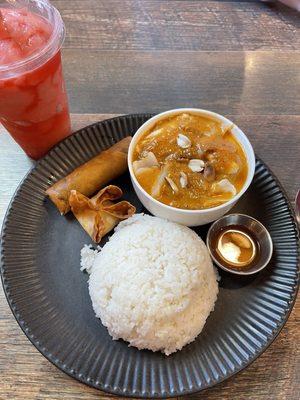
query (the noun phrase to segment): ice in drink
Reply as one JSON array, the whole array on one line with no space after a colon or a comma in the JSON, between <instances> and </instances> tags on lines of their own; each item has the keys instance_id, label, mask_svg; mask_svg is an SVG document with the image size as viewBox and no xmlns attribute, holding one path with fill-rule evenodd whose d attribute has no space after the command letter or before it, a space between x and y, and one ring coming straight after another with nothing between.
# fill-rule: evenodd
<instances>
[{"instance_id":1,"label":"ice in drink","mask_svg":"<svg viewBox=\"0 0 300 400\"><path fill-rule=\"evenodd\" d=\"M36 1L29 1L29 8L16 8L0 7L0 121L9 132L14 139L31 158L37 159L44 155L55 144L70 134L70 119L67 99L62 71L60 48L64 37L64 27L58 11L47 3L39 4L38 13L33 10L36 3L43 3Z\"/></svg>"}]
</instances>

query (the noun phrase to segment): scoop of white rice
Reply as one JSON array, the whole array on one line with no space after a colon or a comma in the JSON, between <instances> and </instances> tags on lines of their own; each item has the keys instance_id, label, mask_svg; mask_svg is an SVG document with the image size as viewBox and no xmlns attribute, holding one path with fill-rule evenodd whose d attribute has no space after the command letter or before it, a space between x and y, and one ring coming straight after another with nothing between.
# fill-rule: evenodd
<instances>
[{"instance_id":1,"label":"scoop of white rice","mask_svg":"<svg viewBox=\"0 0 300 400\"><path fill-rule=\"evenodd\" d=\"M96 256L91 272L89 283L89 291L96 316L99 317L113 339L123 339L139 349L149 349L153 351L161 351L168 355L178 350L195 339L202 329L208 316L214 307L218 292L217 276L205 245L195 232L188 228L162 219L145 215L137 215L119 224L109 241Z\"/></svg>"}]
</instances>

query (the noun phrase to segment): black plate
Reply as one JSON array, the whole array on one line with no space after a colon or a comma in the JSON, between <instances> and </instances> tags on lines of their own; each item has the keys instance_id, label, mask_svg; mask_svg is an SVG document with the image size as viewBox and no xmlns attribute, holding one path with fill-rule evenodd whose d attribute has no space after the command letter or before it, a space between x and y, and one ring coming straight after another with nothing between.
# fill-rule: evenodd
<instances>
[{"instance_id":1,"label":"black plate","mask_svg":"<svg viewBox=\"0 0 300 400\"><path fill-rule=\"evenodd\" d=\"M88 276L79 270L80 250L85 243L91 243L89 238L71 214L63 218L45 196L44 192L47 187L99 152L128 134L134 134L138 127L151 116L142 114L120 117L98 123L81 130L58 145L42 160L37 164L20 185L10 205L3 227L1 247L1 268L3 284L7 299L14 315L27 337L46 358L67 374L91 386L119 395L154 398L159 397L177 396L198 391L214 385L235 374L247 366L269 346L286 322L294 302L298 285L298 235L293 213L280 185L263 162L257 161L255 178L250 188L233 210L254 216L268 228L274 242L274 255L268 267L257 275L244 277L232 275L221 271L220 291L215 310L210 316L204 329L195 342L187 346L183 350L168 357L161 354L129 348L125 342L112 340L93 312L87 286ZM143 210L126 175L113 182L124 189L126 199L134 203L139 213ZM207 227L202 227L196 231L205 239Z\"/></svg>"}]
</instances>

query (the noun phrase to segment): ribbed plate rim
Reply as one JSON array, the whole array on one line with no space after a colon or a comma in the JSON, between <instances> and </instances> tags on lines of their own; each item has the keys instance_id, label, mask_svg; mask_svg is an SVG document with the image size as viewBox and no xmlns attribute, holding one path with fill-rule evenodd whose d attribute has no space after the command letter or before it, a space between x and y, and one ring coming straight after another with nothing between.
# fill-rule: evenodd
<instances>
[{"instance_id":1,"label":"ribbed plate rim","mask_svg":"<svg viewBox=\"0 0 300 400\"><path fill-rule=\"evenodd\" d=\"M120 390L114 390L96 385L87 380L88 376L83 377L79 377L77 373L72 373L68 368L61 365L52 358L47 349L43 350L41 345L37 343L38 338L30 337L30 329L20 315L12 303L13 300L7 292L7 287L4 282L3 275L4 268L3 253L3 248L5 244L4 232L9 216L13 210L14 201L26 180L39 166L44 160L50 157L61 144L68 141L71 137L68 137L52 148L47 155L36 163L24 176L15 191L11 199L6 212L1 229L0 252L0 265L1 279L4 293L9 306L14 317L24 334L37 350L50 362L67 375L85 384L90 387L115 395L133 398L159 398L164 399L198 393L202 391L220 384L235 375L244 370L263 354L279 335L286 323L293 309L297 296L300 278L299 274L300 262L300 236L299 227L296 221L295 212L285 190L277 177L265 162L255 153L256 159L272 177L282 193L289 212L292 218L298 246L297 259L297 268L298 266L297 278L294 283L294 287L291 300L282 320L272 335L255 355L247 361L244 361L240 367L218 380L214 380L209 384L202 388L196 388L192 390L184 390L173 394L155 395L148 396L141 393L138 394L126 393ZM154 114L146 113L137 113L118 116L93 123L74 132L71 136L78 136L82 135L82 131L91 128L97 127L103 123L107 123L124 118L143 118L147 119L151 118Z\"/></svg>"}]
</instances>

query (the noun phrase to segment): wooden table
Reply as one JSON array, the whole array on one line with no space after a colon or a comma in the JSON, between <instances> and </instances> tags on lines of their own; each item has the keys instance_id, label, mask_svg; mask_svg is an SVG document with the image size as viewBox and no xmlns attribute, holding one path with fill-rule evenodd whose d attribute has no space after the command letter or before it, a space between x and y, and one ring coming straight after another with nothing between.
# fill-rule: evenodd
<instances>
[{"instance_id":1,"label":"wooden table","mask_svg":"<svg viewBox=\"0 0 300 400\"><path fill-rule=\"evenodd\" d=\"M277 3L264 3L256 1L210 1L132 0L52 0L62 13L68 32L64 48L64 66L72 112L79 113L72 116L74 129L107 117L106 113L155 112L180 106L193 106L211 109L231 117L249 136L259 156L271 167L282 183L291 202L300 184L300 121L299 72L300 68L299 35L299 14ZM38 400L43 399L103 399L112 397L77 382L62 373L40 355L24 336L11 314L2 291L0 295L0 399ZM300 349L300 305L298 301L284 329L268 350L245 371L214 388L188 398L198 400L247 400L295 400L300 398ZM2 129L0 133L0 226L12 193L32 164Z\"/></svg>"}]
</instances>

